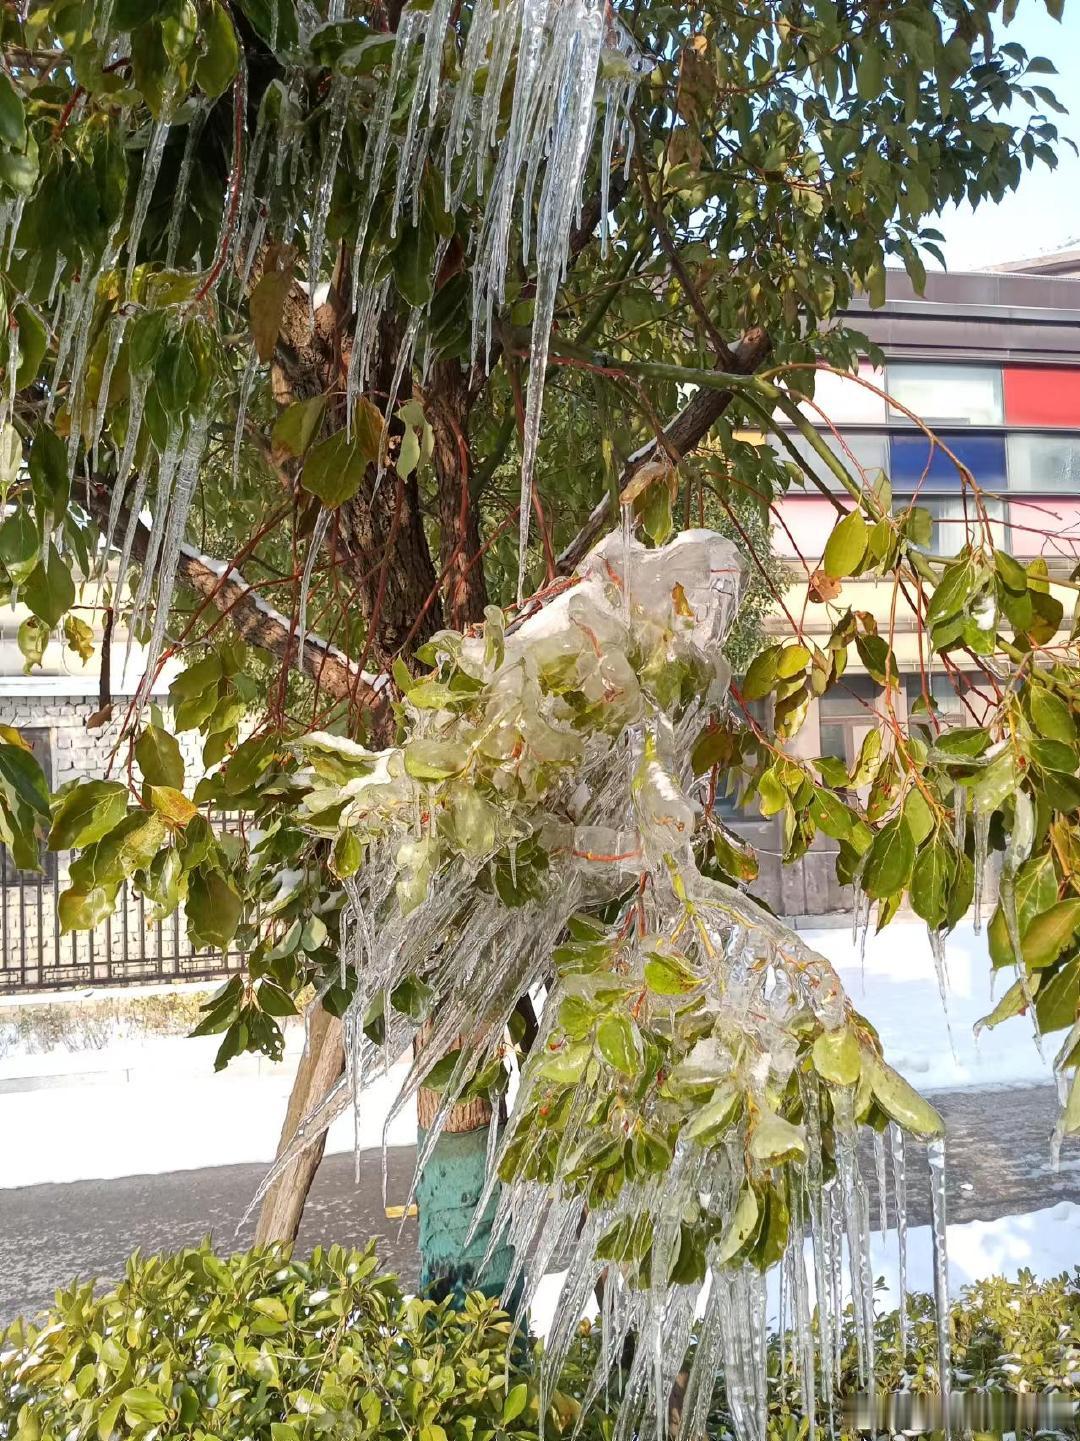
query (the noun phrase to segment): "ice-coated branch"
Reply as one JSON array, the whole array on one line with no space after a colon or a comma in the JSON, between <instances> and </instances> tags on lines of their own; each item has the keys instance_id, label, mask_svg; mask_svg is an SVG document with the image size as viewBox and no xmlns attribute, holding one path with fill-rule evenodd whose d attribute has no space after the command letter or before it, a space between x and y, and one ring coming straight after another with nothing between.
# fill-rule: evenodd
<instances>
[{"instance_id":1,"label":"ice-coated branch","mask_svg":"<svg viewBox=\"0 0 1080 1441\"><path fill-rule=\"evenodd\" d=\"M176 575L223 614L234 631L246 641L283 660L318 683L324 694L342 700L355 696L361 705L373 703L386 682L385 678L357 670L345 654L316 635L306 634L302 655L298 654L294 628L288 618L269 605L237 570L217 558L206 556L184 543L180 549ZM150 542L150 529L140 520L134 525L131 555L141 563L145 560ZM108 516L109 498L107 488L97 484L90 490L90 509L102 524ZM126 530L130 518L122 512L122 526Z\"/></svg>"}]
</instances>

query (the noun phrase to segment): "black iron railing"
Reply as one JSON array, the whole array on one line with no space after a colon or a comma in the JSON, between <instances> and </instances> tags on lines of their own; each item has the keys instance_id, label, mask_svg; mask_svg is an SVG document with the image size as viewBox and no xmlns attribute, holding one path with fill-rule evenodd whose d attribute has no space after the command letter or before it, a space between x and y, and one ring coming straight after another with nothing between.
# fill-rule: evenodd
<instances>
[{"instance_id":1,"label":"black iron railing","mask_svg":"<svg viewBox=\"0 0 1080 1441\"><path fill-rule=\"evenodd\" d=\"M152 906L126 883L121 888L114 914L91 931L62 932L57 902L67 885L67 854L42 854L43 872L16 871L4 847L0 845L0 994L219 978L244 967L243 953L196 948L188 937L182 908L160 921L152 918ZM214 819L217 827L230 830L229 820Z\"/></svg>"}]
</instances>

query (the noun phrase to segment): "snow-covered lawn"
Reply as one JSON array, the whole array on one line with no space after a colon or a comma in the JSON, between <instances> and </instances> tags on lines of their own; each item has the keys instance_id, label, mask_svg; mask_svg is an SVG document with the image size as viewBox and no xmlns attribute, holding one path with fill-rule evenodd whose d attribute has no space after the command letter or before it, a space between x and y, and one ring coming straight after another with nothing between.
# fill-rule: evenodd
<instances>
[{"instance_id":1,"label":"snow-covered lawn","mask_svg":"<svg viewBox=\"0 0 1080 1441\"><path fill-rule=\"evenodd\" d=\"M104 1049L0 1058L0 1187L170 1171L272 1159L302 1038L301 1027L290 1028L286 1060L277 1066L257 1057L242 1057L219 1076L212 1071L216 1039L159 1038L118 1040ZM930 950L922 924L897 921L880 936L868 936L863 964L848 929L808 931L805 938L837 966L853 1001L879 1029L889 1059L921 1089L1012 1084L1050 1079L1049 1066L1038 1056L1027 1022L1019 1017L974 1041L972 1027L993 1005L985 940L962 926L948 943L949 1016L956 1055L950 1045ZM384 1119L404 1069L402 1064L393 1077L371 1088L361 1116L361 1144L380 1145ZM415 1138L415 1110L407 1106L389 1130L390 1144L408 1144ZM345 1152L354 1145L351 1114L332 1128L328 1150ZM5 1081L36 1076L41 1090L5 1090ZM1000 977L998 994L1010 979Z\"/></svg>"}]
</instances>

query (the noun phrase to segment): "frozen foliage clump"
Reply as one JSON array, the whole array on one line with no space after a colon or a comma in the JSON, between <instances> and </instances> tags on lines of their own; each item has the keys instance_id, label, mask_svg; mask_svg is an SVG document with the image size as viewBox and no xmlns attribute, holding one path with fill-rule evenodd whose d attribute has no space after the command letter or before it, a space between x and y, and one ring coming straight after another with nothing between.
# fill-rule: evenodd
<instances>
[{"instance_id":1,"label":"frozen foliage clump","mask_svg":"<svg viewBox=\"0 0 1080 1441\"><path fill-rule=\"evenodd\" d=\"M860 1126L881 1133L889 1122L932 1141L939 1170L941 1120L882 1060L874 1030L852 1010L829 963L744 893L711 875L701 852L712 822L696 791L690 751L705 714L722 704L729 678L720 650L740 601L742 566L732 545L709 531L688 531L661 549L645 550L626 531L599 544L576 575L507 627L496 609L476 632L438 634L421 653L434 669L404 693L405 744L376 753L327 734L294 743L308 770L303 824L329 838L350 900L343 965L356 979L346 1019L348 1072L279 1161L267 1184L347 1106L363 1104L363 1086L425 1031L397 1107L430 1080L443 1098L417 1158L422 1170L454 1103L481 1094L493 1100L491 1190L502 1180L492 1247L505 1235L517 1255L511 1288L527 1268L526 1299L555 1256L568 1272L545 1359L544 1390L550 1396L587 1297L602 1280L604 1336L591 1395L600 1395L630 1333L636 1338L617 1434L630 1437L652 1417L665 1426L667 1398L686 1355L697 1308L705 1306L683 1412L684 1435L697 1435L721 1364L734 1417L746 1438L766 1431L764 1270L783 1267L785 1308L800 1338L799 1370L807 1416L838 1377L845 1252L864 1380L875 1370L869 1202L856 1151ZM519 997L546 993L539 1034L526 1056L513 1046ZM516 1097L500 1130L500 1099L516 1070ZM803 1259L804 1237L811 1237L817 1278L811 1292ZM944 1211L934 1206L939 1248L944 1238Z\"/></svg>"}]
</instances>

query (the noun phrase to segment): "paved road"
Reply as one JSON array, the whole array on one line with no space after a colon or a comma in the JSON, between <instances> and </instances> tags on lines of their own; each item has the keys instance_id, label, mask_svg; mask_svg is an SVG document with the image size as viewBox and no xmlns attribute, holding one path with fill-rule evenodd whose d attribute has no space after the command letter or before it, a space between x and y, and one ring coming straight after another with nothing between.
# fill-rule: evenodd
<instances>
[{"instance_id":1,"label":"paved road","mask_svg":"<svg viewBox=\"0 0 1080 1441\"><path fill-rule=\"evenodd\" d=\"M265 1169L259 1165L239 1165L167 1174L0 1190L0 1323L46 1306L55 1288L75 1275L111 1278L120 1274L126 1255L137 1246L145 1253L194 1244L209 1232L219 1249L232 1250L250 1243L252 1222L236 1234L236 1227ZM948 1126L949 1221L988 1219L1052 1205L1061 1200L1080 1201L1080 1144L1066 1149L1059 1172L1049 1169L1049 1139L1058 1103L1052 1087L1038 1086L996 1091L954 1091L934 1096ZM355 1184L352 1155L328 1156L320 1168L306 1210L298 1244L302 1252L323 1241L357 1245L377 1236L382 1260L408 1284L415 1282L416 1222L408 1221L399 1240L399 1221L387 1221L382 1211L380 1154L364 1153L359 1188ZM928 1194L916 1147L909 1143L910 1225L928 1221ZM401 1204L407 1195L414 1159L412 1147L389 1152L388 1199ZM872 1189L873 1164L863 1167ZM1063 1266L1078 1258L1061 1257Z\"/></svg>"}]
</instances>

